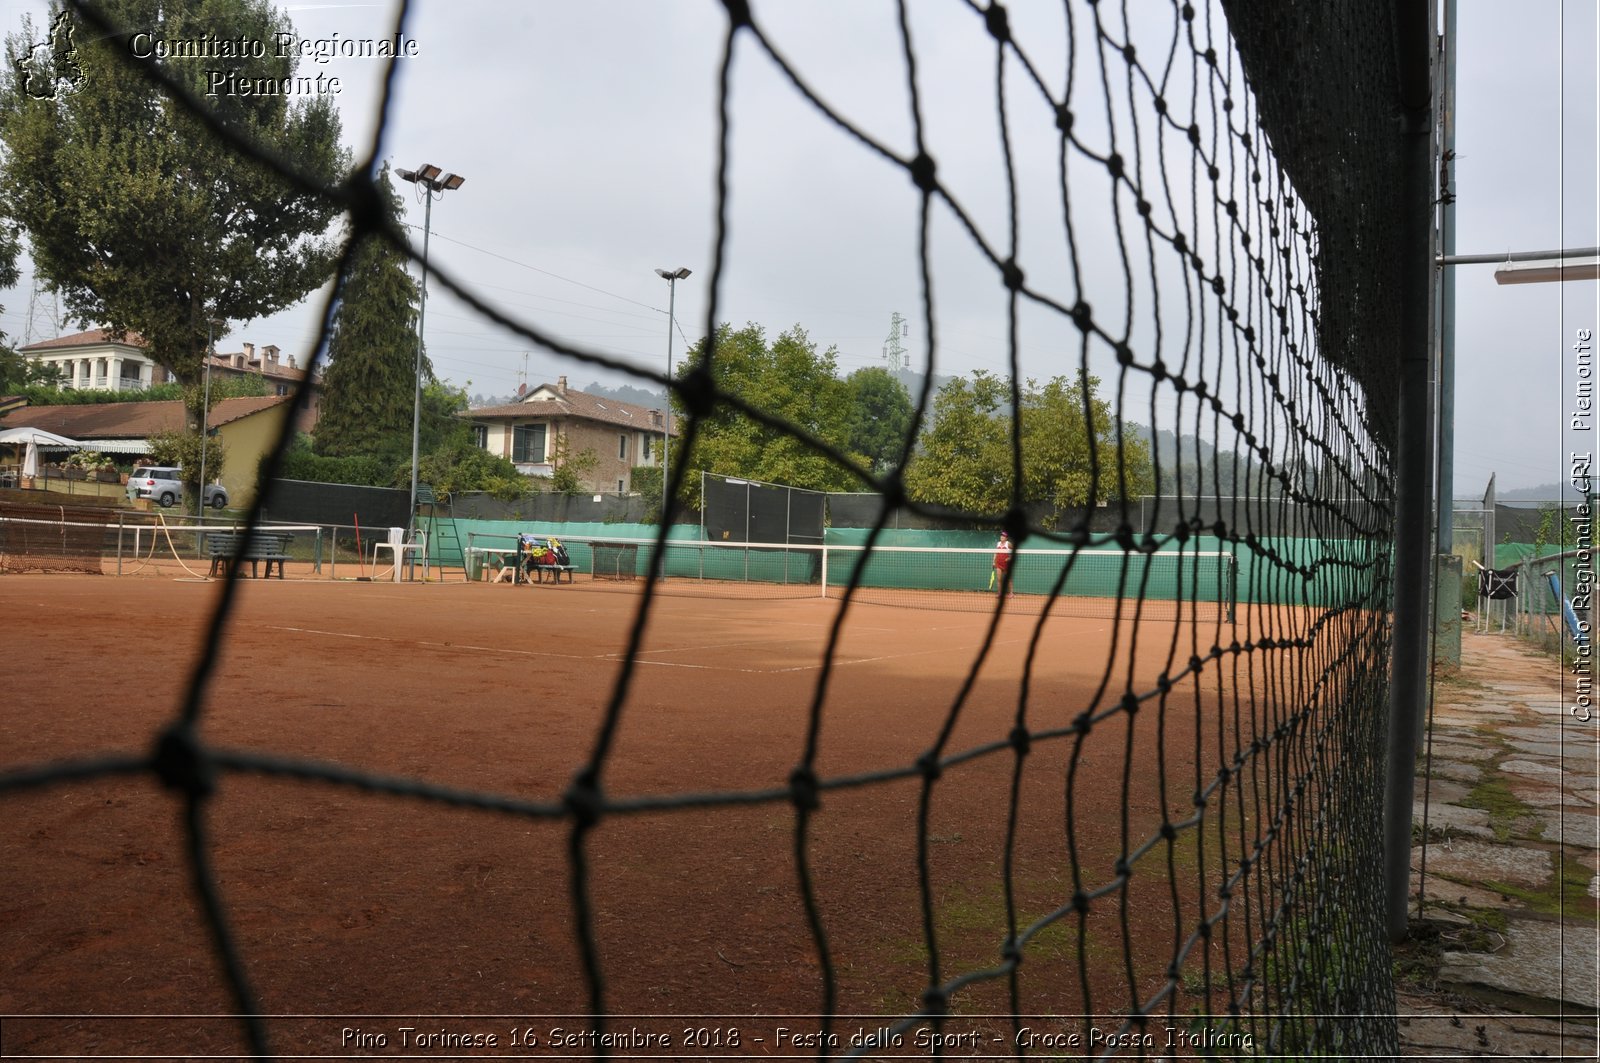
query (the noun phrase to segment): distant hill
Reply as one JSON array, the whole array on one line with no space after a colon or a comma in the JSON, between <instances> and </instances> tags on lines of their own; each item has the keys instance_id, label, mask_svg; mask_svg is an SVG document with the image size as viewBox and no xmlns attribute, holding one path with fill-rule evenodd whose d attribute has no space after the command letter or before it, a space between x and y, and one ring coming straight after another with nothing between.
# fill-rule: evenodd
<instances>
[{"instance_id":1,"label":"distant hill","mask_svg":"<svg viewBox=\"0 0 1600 1063\"><path fill-rule=\"evenodd\" d=\"M661 409L663 405L663 392L640 388L629 385L608 386L594 382L576 389L587 394L609 398L649 409Z\"/></svg>"},{"instance_id":2,"label":"distant hill","mask_svg":"<svg viewBox=\"0 0 1600 1063\"><path fill-rule=\"evenodd\" d=\"M1560 500L1565 492L1572 498L1572 488L1568 485L1553 483L1534 487L1505 490L1496 488L1496 501L1501 503L1522 501L1539 502Z\"/></svg>"},{"instance_id":3,"label":"distant hill","mask_svg":"<svg viewBox=\"0 0 1600 1063\"><path fill-rule=\"evenodd\" d=\"M586 393L630 403L647 408L660 409L662 402L662 392L627 385L607 386L596 382L578 388ZM914 403L924 375L913 370L902 369L893 374L907 390ZM933 381L933 391L936 395L938 390L954 378L947 375L935 374ZM507 402L516 400L507 398Z\"/></svg>"}]
</instances>

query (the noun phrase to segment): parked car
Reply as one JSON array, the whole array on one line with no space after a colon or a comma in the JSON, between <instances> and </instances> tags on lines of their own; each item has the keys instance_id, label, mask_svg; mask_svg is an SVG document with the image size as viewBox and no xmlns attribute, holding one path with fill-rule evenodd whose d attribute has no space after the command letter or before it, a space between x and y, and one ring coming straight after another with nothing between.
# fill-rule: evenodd
<instances>
[{"instance_id":1,"label":"parked car","mask_svg":"<svg viewBox=\"0 0 1600 1063\"><path fill-rule=\"evenodd\" d=\"M161 507L170 507L179 503L184 497L181 467L142 466L136 468L130 476L127 486L127 496L130 501L140 498L154 499ZM214 509L224 509L228 504L228 496L225 488L219 484L207 484L204 488L204 503Z\"/></svg>"}]
</instances>

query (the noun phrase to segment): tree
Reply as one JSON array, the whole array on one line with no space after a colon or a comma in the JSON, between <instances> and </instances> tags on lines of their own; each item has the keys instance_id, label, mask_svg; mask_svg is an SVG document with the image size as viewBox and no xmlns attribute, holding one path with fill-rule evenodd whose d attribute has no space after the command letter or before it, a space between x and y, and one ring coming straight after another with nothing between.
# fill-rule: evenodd
<instances>
[{"instance_id":1,"label":"tree","mask_svg":"<svg viewBox=\"0 0 1600 1063\"><path fill-rule=\"evenodd\" d=\"M167 466L182 466L182 481L191 498L199 497L201 460L201 436L197 433L174 431L164 431L151 435L149 456L153 464ZM214 432L206 437L204 449L204 463L209 479L216 479L223 469L226 456L226 448L221 436Z\"/></svg>"},{"instance_id":2,"label":"tree","mask_svg":"<svg viewBox=\"0 0 1600 1063\"><path fill-rule=\"evenodd\" d=\"M1021 393L1022 503L1046 509L1052 519L1069 508L1147 493L1154 487L1149 445L1126 425L1119 445L1117 420L1109 404L1096 396L1098 379L1082 375L1074 381L1060 376L1040 385L1030 379ZM907 490L916 500L974 512L1001 513L1011 507L1013 478L1010 381L977 370L970 381L958 377L941 389L906 476ZM1092 461L1089 444L1091 425L1095 447Z\"/></svg>"},{"instance_id":3,"label":"tree","mask_svg":"<svg viewBox=\"0 0 1600 1063\"><path fill-rule=\"evenodd\" d=\"M0 396L4 396L23 386L54 385L59 381L59 371L17 354L6 341L5 333L0 333ZM19 248L15 232L10 226L0 226L0 288L12 288L20 278L17 263Z\"/></svg>"},{"instance_id":4,"label":"tree","mask_svg":"<svg viewBox=\"0 0 1600 1063\"><path fill-rule=\"evenodd\" d=\"M599 465L599 458L593 448L586 448L574 455L565 437L558 437L553 445L551 457L553 468L550 480L552 491L571 497L587 493L583 477Z\"/></svg>"},{"instance_id":5,"label":"tree","mask_svg":"<svg viewBox=\"0 0 1600 1063\"><path fill-rule=\"evenodd\" d=\"M904 385L884 367L867 367L854 372L844 381L849 391L847 421L847 445L849 450L866 458L876 472L886 471L898 463L914 412L912 402Z\"/></svg>"},{"instance_id":6,"label":"tree","mask_svg":"<svg viewBox=\"0 0 1600 1063\"><path fill-rule=\"evenodd\" d=\"M8 63L0 76L0 209L24 229L36 268L85 328L99 322L116 334L137 331L151 355L183 383L189 431L198 431L202 401L199 388L210 319L254 320L291 305L329 279L335 244L323 236L338 214L330 200L299 190L211 134L187 108L126 66L125 56L138 52L131 35L102 36L69 12L55 14L49 38L58 45L53 60L31 20L7 40ZM293 50L280 57L275 34L293 32L292 23L262 0L108 0L97 7L112 25L135 28L150 41L225 39L263 42L263 57L201 62L185 56L147 61L190 90L215 116L245 137L295 162L307 175L332 183L348 167L330 94L241 94L210 84L208 74L220 65L241 81L291 78L298 63Z\"/></svg>"},{"instance_id":7,"label":"tree","mask_svg":"<svg viewBox=\"0 0 1600 1063\"><path fill-rule=\"evenodd\" d=\"M315 435L317 451L327 456L409 454L416 379L418 286L406 270L407 257L382 239L368 237L356 247L332 322L328 346L330 363L323 377L323 400ZM387 163L379 176L385 207L391 219L398 220L403 202L388 182ZM433 379L431 366L424 356L422 369L424 381Z\"/></svg>"},{"instance_id":8,"label":"tree","mask_svg":"<svg viewBox=\"0 0 1600 1063\"><path fill-rule=\"evenodd\" d=\"M470 438L456 437L447 444L429 452L419 460L419 478L444 496L464 491L484 491L499 499L510 501L529 492L529 480L520 474L513 463L503 457L491 454L471 442Z\"/></svg>"},{"instance_id":9,"label":"tree","mask_svg":"<svg viewBox=\"0 0 1600 1063\"><path fill-rule=\"evenodd\" d=\"M8 346L0 346L0 396L15 394L25 394L33 405L45 404L33 397L33 392L54 392L61 384L61 373L57 367L45 364L18 354ZM4 342L4 334L0 332L0 343Z\"/></svg>"},{"instance_id":10,"label":"tree","mask_svg":"<svg viewBox=\"0 0 1600 1063\"><path fill-rule=\"evenodd\" d=\"M799 426L842 449L848 449L849 388L836 375L836 351L831 348L820 354L803 329L795 325L769 344L763 329L752 322L736 332L727 324L718 326L711 374L719 390L738 396L753 406ZM684 498L691 505L699 505L699 470L784 484L815 490L846 490L857 483L854 476L789 433L766 426L721 404L701 424L686 476ZM684 376L705 361L708 349L703 339L692 346L678 372ZM682 425L685 413L674 394L675 423ZM675 444L672 456L675 465L680 458Z\"/></svg>"},{"instance_id":11,"label":"tree","mask_svg":"<svg viewBox=\"0 0 1600 1063\"><path fill-rule=\"evenodd\" d=\"M1011 504L1010 418L1004 413L1011 399L1007 381L980 370L973 373L971 381L959 377L950 381L935 394L932 414L922 433L916 453L906 470L906 488L913 499L968 511L995 513L1004 512Z\"/></svg>"},{"instance_id":12,"label":"tree","mask_svg":"<svg viewBox=\"0 0 1600 1063\"><path fill-rule=\"evenodd\" d=\"M1047 505L1056 515L1066 509L1125 497L1136 498L1154 490L1153 465L1148 444L1131 426L1123 425L1119 445L1119 422L1109 403L1097 397L1098 378L1082 375L1072 380L1059 376L1040 386L1030 379L1022 396L1023 499ZM1093 425L1094 451L1091 462L1088 425Z\"/></svg>"},{"instance_id":13,"label":"tree","mask_svg":"<svg viewBox=\"0 0 1600 1063\"><path fill-rule=\"evenodd\" d=\"M470 407L466 390L433 379L425 384L422 393L419 429L419 482L431 484L441 490L451 490L429 479L430 470L452 470L463 462L462 455L468 450L475 450L486 458L491 456L473 441L471 425L459 416ZM404 439L404 454L381 458L391 469L390 486L409 488L411 471L409 426ZM501 459L486 475L493 479L507 470L521 479L522 489L526 490L527 482L510 462ZM453 490L491 489L478 482L478 473L461 474L461 481ZM430 463L429 458L439 455L438 461Z\"/></svg>"}]
</instances>

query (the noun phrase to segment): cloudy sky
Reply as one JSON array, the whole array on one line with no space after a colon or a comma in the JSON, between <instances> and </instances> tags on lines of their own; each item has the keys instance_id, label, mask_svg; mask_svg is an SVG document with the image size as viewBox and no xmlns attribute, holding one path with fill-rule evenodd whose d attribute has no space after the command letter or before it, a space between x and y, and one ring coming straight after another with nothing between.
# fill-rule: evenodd
<instances>
[{"instance_id":1,"label":"cloudy sky","mask_svg":"<svg viewBox=\"0 0 1600 1063\"><path fill-rule=\"evenodd\" d=\"M406 60L381 154L401 168L434 163L467 179L434 204L431 261L509 313L584 349L659 371L666 363L668 290L656 267L692 269L677 286L675 352L704 332L711 267L718 63L726 21L714 0L558 2L420 1L409 30L419 54ZM928 366L916 257L917 198L903 173L829 123L746 40L734 67L731 237L718 317L778 331L800 323L822 347L836 346L842 371L881 363L893 312L912 322L905 346L914 369ZM1459 252L1482 253L1597 245L1597 25L1593 0L1462 0L1458 152ZM1595 283L1498 287L1488 266L1460 270L1457 495L1478 495L1492 471L1503 488L1563 480L1570 449L1600 449L1563 431L1573 400L1575 330L1600 327ZM946 180L992 247L1007 246L1005 179L995 101L992 45L978 16L959 0L917 0L911 14L928 140ZM780 50L842 114L898 153L909 154L912 128L894 7L888 0L756 2L755 13ZM940 373L1006 370L1005 292L947 211L935 217L933 268ZM567 375L573 384L629 378L561 359L485 322L435 287L428 306L427 344L439 375L486 397ZM1064 267L1052 119L1013 71L1009 85L1027 280L1071 304L1074 275ZM1076 279L1098 314L1115 318L1126 299L1108 209L1081 209L1074 218L1085 261ZM381 39L392 24L392 5L309 1L284 5L304 39ZM301 70L338 76L346 142L364 148L372 134L379 61L339 58ZM1031 0L1011 4L1013 29L1043 73L1065 69L1062 5ZM1023 374L1045 378L1076 365L1069 324L1030 314L1022 338ZM221 350L248 341L305 353L315 339L315 301L262 321L235 323ZM29 280L1 297L0 329L12 337L44 338L48 313L29 314ZM1165 0L1129 0L1129 38L1158 45L1174 20ZM1114 78L1110 106L1084 109L1088 142L1128 119ZM44 0L0 0L0 24L14 31L27 13L44 22ZM1080 168L1083 201L1106 200L1104 176ZM1139 292L1132 336L1147 336L1155 313ZM1078 82L1104 99L1093 63L1078 62ZM424 211L406 187L418 246Z\"/></svg>"}]
</instances>

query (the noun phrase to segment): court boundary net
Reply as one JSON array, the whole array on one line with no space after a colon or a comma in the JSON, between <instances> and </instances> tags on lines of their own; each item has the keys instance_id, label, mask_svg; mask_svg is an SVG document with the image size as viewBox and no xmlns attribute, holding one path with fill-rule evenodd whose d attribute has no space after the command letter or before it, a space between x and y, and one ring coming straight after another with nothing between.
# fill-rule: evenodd
<instances>
[{"instance_id":1,"label":"court boundary net","mask_svg":"<svg viewBox=\"0 0 1600 1063\"><path fill-rule=\"evenodd\" d=\"M1135 589L1143 599L1142 619L1235 619L1240 583L1239 566L1233 551L1195 549L1138 551L1025 547L1011 552L1004 587L993 547L820 544L673 539L662 546L654 539L550 535L534 539L562 543L575 574L606 582L635 583L657 578L656 593L722 595L739 598L841 598L851 589L853 602L913 609L992 612L1003 591L1006 610L1069 616L1115 618L1131 611L1124 603ZM488 578L516 561L516 535L474 532L469 533L469 574Z\"/></svg>"}]
</instances>

